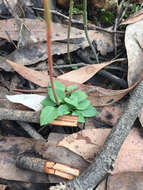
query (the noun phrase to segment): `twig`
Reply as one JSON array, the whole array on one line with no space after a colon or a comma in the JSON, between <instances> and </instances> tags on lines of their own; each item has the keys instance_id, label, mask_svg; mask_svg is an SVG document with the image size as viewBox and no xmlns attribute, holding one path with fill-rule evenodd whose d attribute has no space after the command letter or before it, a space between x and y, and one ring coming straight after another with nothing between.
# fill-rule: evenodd
<instances>
[{"instance_id":1,"label":"twig","mask_svg":"<svg viewBox=\"0 0 143 190\"><path fill-rule=\"evenodd\" d=\"M125 0L122 0L119 6L121 7L118 9L117 10L117 16L115 20L114 31L114 42L115 56L117 55L117 32L116 32L119 25L120 25L120 21L121 22L124 15L128 8L125 9L125 11L123 11L123 4Z\"/></svg>"},{"instance_id":2,"label":"twig","mask_svg":"<svg viewBox=\"0 0 143 190\"><path fill-rule=\"evenodd\" d=\"M73 62L71 62L70 51L70 38L71 24L73 9L74 1L72 0L70 0L69 16L68 30L67 41L67 57L70 64Z\"/></svg>"},{"instance_id":3,"label":"twig","mask_svg":"<svg viewBox=\"0 0 143 190\"><path fill-rule=\"evenodd\" d=\"M45 142L45 139L31 126L30 125L30 124L19 121L17 121L18 125L19 125L33 138L37 140L44 140Z\"/></svg>"},{"instance_id":4,"label":"twig","mask_svg":"<svg viewBox=\"0 0 143 190\"><path fill-rule=\"evenodd\" d=\"M115 31L111 30L97 26L86 25L88 26L88 29L93 30L98 30L103 31L109 33L115 33L113 32ZM69 20L69 17L55 10L51 10L51 13L55 14L64 18L68 20ZM75 19L73 19L70 21L74 24L77 24L84 25L84 23ZM40 8L38 8L34 7L32 8L40 11L44 11L44 9ZM123 31L118 31L118 30L115 32L122 34L126 33Z\"/></svg>"},{"instance_id":5,"label":"twig","mask_svg":"<svg viewBox=\"0 0 143 190\"><path fill-rule=\"evenodd\" d=\"M99 62L98 58L97 53L91 41L90 40L89 35L88 37L87 23L87 0L85 0L83 1L84 11L83 15L84 14L83 16L84 18L83 17L84 23L84 28L86 37L90 47L91 47L91 48L96 59L97 64L99 64Z\"/></svg>"},{"instance_id":6,"label":"twig","mask_svg":"<svg viewBox=\"0 0 143 190\"><path fill-rule=\"evenodd\" d=\"M128 86L127 82L123 79L119 78L118 76L114 75L111 73L105 70L101 70L97 73L100 75L107 78L109 80L115 84L116 84L123 88L127 88Z\"/></svg>"},{"instance_id":7,"label":"twig","mask_svg":"<svg viewBox=\"0 0 143 190\"><path fill-rule=\"evenodd\" d=\"M56 175L69 180L73 179L74 177L79 175L79 170L70 166L64 164L58 163L56 163L52 161L48 161L43 159L31 157L22 156L18 156L20 157L17 157L16 164L19 168L27 169L38 172L50 174Z\"/></svg>"},{"instance_id":8,"label":"twig","mask_svg":"<svg viewBox=\"0 0 143 190\"><path fill-rule=\"evenodd\" d=\"M117 33L116 33L118 25L118 18L115 19L114 32L114 47L115 57L117 54Z\"/></svg>"},{"instance_id":9,"label":"twig","mask_svg":"<svg viewBox=\"0 0 143 190\"><path fill-rule=\"evenodd\" d=\"M11 120L22 121L32 123L39 123L40 121L40 112L28 111L15 110L3 108L0 108L0 120ZM55 125L62 126L77 127L78 125L78 117L74 116L66 115L64 116L58 117L57 119L50 123L50 124Z\"/></svg>"}]
</instances>

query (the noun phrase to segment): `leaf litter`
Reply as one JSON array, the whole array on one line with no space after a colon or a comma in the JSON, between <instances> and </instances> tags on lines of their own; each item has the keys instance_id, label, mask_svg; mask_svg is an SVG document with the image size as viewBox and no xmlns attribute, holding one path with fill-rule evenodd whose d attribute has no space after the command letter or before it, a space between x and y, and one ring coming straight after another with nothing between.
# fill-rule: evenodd
<instances>
[{"instance_id":1,"label":"leaf litter","mask_svg":"<svg viewBox=\"0 0 143 190\"><path fill-rule=\"evenodd\" d=\"M91 102L93 106L100 106L109 105L115 102L116 102L122 98L136 86L141 80L143 76L141 76L136 83L131 86L131 87L124 90L115 90L105 89L100 87L96 87L88 85L82 85L76 82L77 83L70 81L70 79L72 77L68 78L69 80L64 80L64 77L62 77L62 82L63 80L64 84L68 84L67 86L69 86L69 81L70 83L70 84L74 84L78 85L78 87L86 92L88 92L89 96L88 98ZM9 60L6 61L13 67L13 69L25 78L42 87L48 87L48 78L49 78L47 73L43 73L40 71L36 71L21 65L19 65ZM80 75L79 74L80 70L83 72L84 69L88 76L89 77L85 76L87 80L91 78L93 75L93 69L90 69L90 71L89 73L87 68L91 68L92 67L90 66L86 66L82 68L78 70L78 68L75 72L74 70L75 76L77 71L77 73L78 79ZM105 64L99 66L97 65L94 66L94 68L98 67L97 68L97 70L95 68L94 73L96 74L96 72L107 65L111 64L113 62ZM66 78L68 75L69 74L65 74ZM70 75L71 76L71 73L69 73ZM46 89L45 92L46 94Z\"/></svg>"},{"instance_id":2,"label":"leaf litter","mask_svg":"<svg viewBox=\"0 0 143 190\"><path fill-rule=\"evenodd\" d=\"M82 68L76 71L72 71L68 73L62 75L57 78L61 83L61 81L68 86L70 84L77 84L80 89L84 90L89 93L89 98L94 106L100 106L109 105L119 100L123 97L139 83L142 79L142 75L138 76L131 77L132 83L128 89L122 90L114 90L106 89L89 85L81 84L85 82L97 73L100 69L104 68L106 64L105 65L101 64L100 66L87 66L86 68ZM25 67L21 65L26 65L31 64L28 58L20 65L15 63L18 63L18 59L13 62L8 60L9 64L12 66L14 70L26 79L44 88L46 96L46 90L48 82L48 74L40 71L35 71ZM134 145L138 145L139 149L141 147L138 140L131 138L131 148L125 146L125 149L119 158L119 161L117 160L117 164L114 171L115 172L129 171L130 168L132 172L133 171L140 171L141 169L139 165L134 163L130 165L130 160L126 166L125 159L132 157L135 162L134 155L138 155L138 159L140 163L142 162L140 156L141 158L140 150L135 148ZM83 135L77 133L77 142L73 145L74 141L74 137L71 141L70 136L67 139L68 143L67 147L73 146L75 147L80 149L80 146L83 142L83 147L86 144L90 144L95 145L97 144L91 141L94 139L93 134L88 135ZM104 40L102 41L105 46L105 52L102 44L100 47L100 38L99 40L99 45L97 42L97 48L103 56L109 51L113 51L113 40L110 47L107 51L107 44L104 44ZM42 42L46 40L44 34L39 40L38 35L39 35L35 28L35 26L31 24L33 28L30 29L31 35L36 36L37 40ZM80 47L87 47L87 42L84 41L84 38L80 32L79 33L74 31L75 32L72 37L77 39L77 35L83 41L80 45ZM53 41L57 39L66 40L65 36L66 36L64 31L59 37L55 31L55 37L53 34ZM13 28L14 33L13 37L10 29L12 39L18 40L17 36L14 34L18 34L18 29L16 25L14 30ZM79 151L73 149L72 151L82 156L86 159L84 150ZM96 33L99 33L95 31L89 31L89 34L92 39L93 40ZM35 63L39 60L48 59L41 55L40 59L31 60ZM56 25L58 33L60 28L64 29L64 25ZM133 129L133 133L137 135L137 138L141 135ZM99 139L103 140L103 133L101 136L99 130L97 133L101 138ZM87 153L88 161L92 160L94 155L90 157ZM83 77L79 78L84 71L86 78ZM7 36L4 36L5 34L1 32L0 35L7 39ZM39 33L44 31L45 26L41 24L42 25L42 29ZM98 141L99 149L102 145ZM92 149L92 153L96 154L92 148L90 147ZM10 67L6 70L10 72ZM134 19L130 22L135 22ZM17 175L15 179L19 178ZM22 94L17 96L23 96ZM87 142L84 144L84 140ZM87 134L90 132L86 131ZM138 17L139 20L142 19ZM32 29L36 31L35 33ZM30 72L30 75L27 73ZM107 63L107 65L109 64L111 63ZM109 134L107 133L105 136ZM79 143L81 140L81 144ZM98 39L95 40L98 41ZM26 18L25 21L26 23ZM118 163L119 162L119 166Z\"/></svg>"}]
</instances>

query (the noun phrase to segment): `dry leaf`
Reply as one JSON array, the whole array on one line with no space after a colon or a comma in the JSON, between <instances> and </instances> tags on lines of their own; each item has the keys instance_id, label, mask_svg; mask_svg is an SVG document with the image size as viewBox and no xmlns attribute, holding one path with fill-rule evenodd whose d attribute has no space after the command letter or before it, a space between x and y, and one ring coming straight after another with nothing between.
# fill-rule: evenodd
<instances>
[{"instance_id":1,"label":"dry leaf","mask_svg":"<svg viewBox=\"0 0 143 190\"><path fill-rule=\"evenodd\" d=\"M138 11L129 17L125 20L120 23L123 25L128 24L132 24L136 22L141 21L143 18L143 7L142 9Z\"/></svg>"},{"instance_id":2,"label":"dry leaf","mask_svg":"<svg viewBox=\"0 0 143 190\"><path fill-rule=\"evenodd\" d=\"M92 42L94 39L96 42L97 48L99 52L103 55L106 55L108 52L112 52L114 48L113 40L112 38L112 34L94 30L90 30L89 29L88 34ZM38 19L21 19L21 22L23 22L28 30L29 31L31 32L31 36L35 38L38 42L41 42L46 41L46 25L44 20ZM8 40L10 39L5 31L7 31L9 35L12 40L18 40L19 34L19 28L15 19L9 19L5 20L1 20L0 22L1 28L0 33L0 37ZM67 39L67 37L68 25L61 24L57 23L52 23L53 28L52 33L52 41L68 40ZM83 48L89 46L87 39L85 38L85 34L84 30L76 29L78 28L71 27L70 35L70 39L72 39L72 42L73 44L75 39L75 45L79 39L80 48L81 47Z\"/></svg>"},{"instance_id":3,"label":"dry leaf","mask_svg":"<svg viewBox=\"0 0 143 190\"><path fill-rule=\"evenodd\" d=\"M19 65L9 60L6 60L8 64L10 64L13 69L22 76L28 80L42 87L48 87L48 85L49 79L48 74L47 72L37 71L31 69L23 66L21 65Z\"/></svg>"},{"instance_id":4,"label":"dry leaf","mask_svg":"<svg viewBox=\"0 0 143 190\"><path fill-rule=\"evenodd\" d=\"M78 154L88 161L92 161L96 155L101 149L104 143L106 138L110 132L110 129L91 129L87 130L84 130L74 134L68 136L58 143L59 146L63 146ZM130 171L135 171L142 172L142 167L141 163L143 162L142 149L143 140L141 135L142 133L143 132L138 129L134 128L135 129L132 129L122 146L115 162L115 166L113 171L110 172L113 173L118 173Z\"/></svg>"},{"instance_id":5,"label":"dry leaf","mask_svg":"<svg viewBox=\"0 0 143 190\"><path fill-rule=\"evenodd\" d=\"M136 82L140 75L141 76L143 72L143 30L142 32L143 24L143 20L140 21L134 24L127 26L127 27L125 35L125 43L127 52L128 60L128 80L129 86ZM139 119L143 127L143 109L142 109L139 115ZM143 8L142 11L143 13Z\"/></svg>"},{"instance_id":6,"label":"dry leaf","mask_svg":"<svg viewBox=\"0 0 143 190\"><path fill-rule=\"evenodd\" d=\"M65 80L59 79L58 80L64 84L66 86L68 86L72 84L76 84L78 88L82 89L83 90L89 94L88 98L91 102L93 106L101 106L113 104L113 103L118 101L119 100L123 97L137 85L141 80L143 76L143 75L142 75L135 84L131 86L131 87L124 90L115 90L105 89L100 87L96 87L88 85L84 85L77 83ZM36 84L37 84L42 87L48 87L49 78L47 73L45 72L43 72L35 71L31 69L21 65L19 65L11 61L7 60L8 63L12 66L14 70L24 77L26 79L31 81Z\"/></svg>"},{"instance_id":7,"label":"dry leaf","mask_svg":"<svg viewBox=\"0 0 143 190\"><path fill-rule=\"evenodd\" d=\"M5 185L0 184L0 190L5 190L7 186Z\"/></svg>"},{"instance_id":8,"label":"dry leaf","mask_svg":"<svg viewBox=\"0 0 143 190\"><path fill-rule=\"evenodd\" d=\"M33 64L46 60L48 58L47 51L47 47L46 43L42 42L40 43L35 43L25 47L17 49L7 56L3 58L0 59L0 68L8 72L10 72L14 70L7 64L6 59L8 59L20 65L28 65L33 66ZM52 42L52 55L58 55L62 54L67 53L67 44L62 42L54 42L56 41ZM70 44L70 52L74 51L80 48L80 44ZM48 65L42 66L45 64L43 62L42 64L38 64L34 65L34 69L36 69L40 67L40 70L44 70L42 68L43 66L44 68Z\"/></svg>"},{"instance_id":9,"label":"dry leaf","mask_svg":"<svg viewBox=\"0 0 143 190\"><path fill-rule=\"evenodd\" d=\"M100 64L97 64L85 66L80 68L76 70L74 70L64 74L57 77L58 79L69 80L67 81L77 82L78 80L78 83L82 83L81 84L87 81L92 77L99 71L105 67L113 63L114 62L118 61L122 61L125 59L119 59L115 60L108 62Z\"/></svg>"},{"instance_id":10,"label":"dry leaf","mask_svg":"<svg viewBox=\"0 0 143 190\"><path fill-rule=\"evenodd\" d=\"M105 190L105 186L106 188L107 186L108 190L143 190L143 172L124 172L126 173L121 173L109 176L103 181L100 183L96 189L99 190Z\"/></svg>"},{"instance_id":11,"label":"dry leaf","mask_svg":"<svg viewBox=\"0 0 143 190\"><path fill-rule=\"evenodd\" d=\"M38 41L46 41L46 24L44 20L40 19L28 19L24 18L26 19L21 19L22 23L23 21L25 25L31 33L32 36L35 36ZM12 19L1 20L0 22L1 28L0 33L0 37L5 39L9 40L7 33L4 31L7 31L12 40L18 40L19 32L19 28L15 19L12 18ZM60 40L64 40L67 39L67 26L62 24L56 23L52 23L53 30L52 31L52 41ZM72 27L71 30L71 39L74 38L83 38L84 40L84 31Z\"/></svg>"},{"instance_id":12,"label":"dry leaf","mask_svg":"<svg viewBox=\"0 0 143 190\"><path fill-rule=\"evenodd\" d=\"M142 60L143 54L143 30L142 32L143 24L143 20L140 21L134 24L127 26L125 36L125 44L127 52L128 60L128 80L129 86L130 86L136 82L139 77L143 72L143 58Z\"/></svg>"}]
</instances>

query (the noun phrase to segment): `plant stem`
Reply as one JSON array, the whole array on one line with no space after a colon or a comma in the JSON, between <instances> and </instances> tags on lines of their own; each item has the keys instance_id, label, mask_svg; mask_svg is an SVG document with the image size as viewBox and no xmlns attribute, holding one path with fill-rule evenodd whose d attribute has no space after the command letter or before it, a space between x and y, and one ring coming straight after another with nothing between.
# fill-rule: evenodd
<instances>
[{"instance_id":1,"label":"plant stem","mask_svg":"<svg viewBox=\"0 0 143 190\"><path fill-rule=\"evenodd\" d=\"M72 63L71 61L70 52L70 48L69 50L70 46L70 36L71 24L72 20L71 22L72 18L73 10L74 1L72 0L70 0L69 16L68 30L67 43L67 58L70 64Z\"/></svg>"},{"instance_id":2,"label":"plant stem","mask_svg":"<svg viewBox=\"0 0 143 190\"><path fill-rule=\"evenodd\" d=\"M52 56L51 41L51 32L52 34L51 19L50 4L50 0L44 0L44 2L45 16L47 27L47 48L48 58L49 72L51 85L54 97L57 105L59 105L58 99L56 93L54 86L53 73L53 63Z\"/></svg>"},{"instance_id":3,"label":"plant stem","mask_svg":"<svg viewBox=\"0 0 143 190\"><path fill-rule=\"evenodd\" d=\"M84 12L83 13L84 27L85 34L90 47L91 47L91 48L96 59L96 62L99 63L99 62L98 58L97 53L93 45L92 44L92 43L88 35L87 24L87 0L84 0L83 2L83 6Z\"/></svg>"}]
</instances>

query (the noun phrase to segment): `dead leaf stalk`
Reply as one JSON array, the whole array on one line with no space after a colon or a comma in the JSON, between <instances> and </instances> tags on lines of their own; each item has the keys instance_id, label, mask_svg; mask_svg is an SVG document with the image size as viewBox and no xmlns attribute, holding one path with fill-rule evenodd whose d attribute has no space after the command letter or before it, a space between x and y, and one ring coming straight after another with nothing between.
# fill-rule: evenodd
<instances>
[{"instance_id":1,"label":"dead leaf stalk","mask_svg":"<svg viewBox=\"0 0 143 190\"><path fill-rule=\"evenodd\" d=\"M53 64L52 56L51 41L51 35L52 31L51 22L51 17L50 6L50 2L49 0L45 0L44 3L45 12L45 16L47 27L47 46L48 58L49 72L51 85L54 97L57 105L59 105L58 99L56 93L54 86L53 75L53 66L52 62Z\"/></svg>"}]
</instances>

